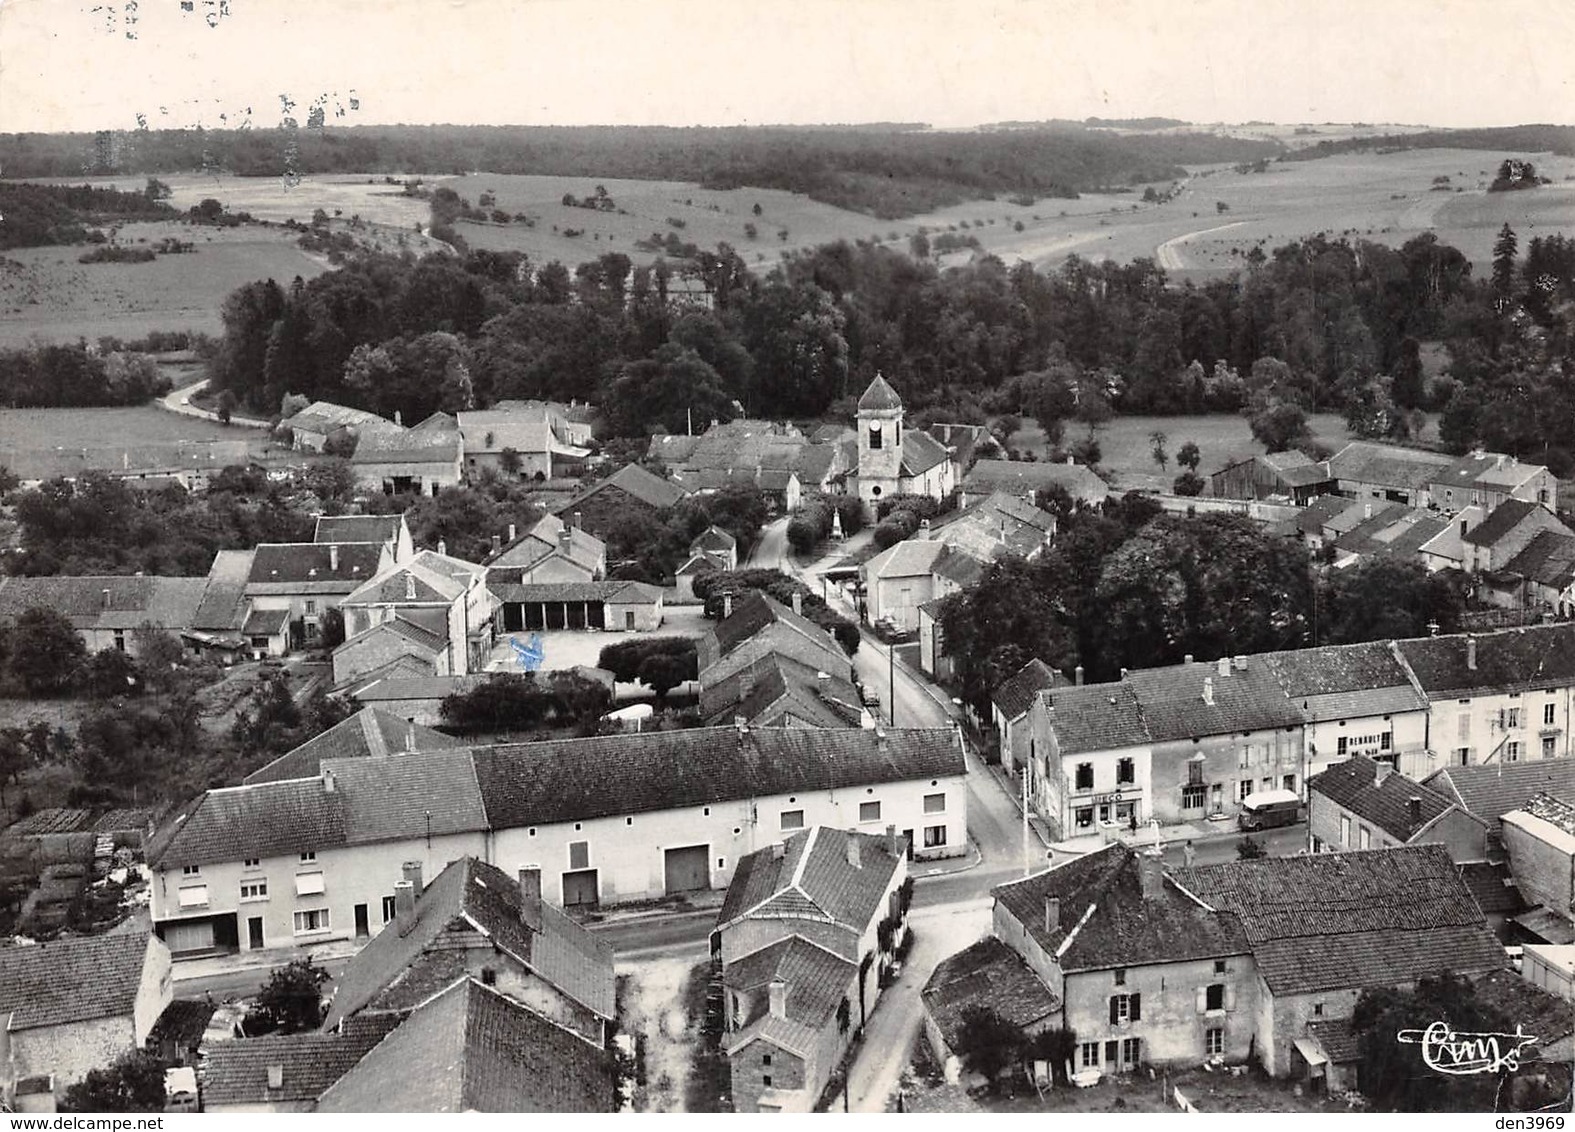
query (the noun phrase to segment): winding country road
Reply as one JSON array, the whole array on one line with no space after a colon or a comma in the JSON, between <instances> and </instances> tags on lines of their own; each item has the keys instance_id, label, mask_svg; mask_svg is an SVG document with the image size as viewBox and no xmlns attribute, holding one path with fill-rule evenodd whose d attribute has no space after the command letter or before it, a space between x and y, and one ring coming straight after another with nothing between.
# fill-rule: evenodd
<instances>
[{"instance_id":1,"label":"winding country road","mask_svg":"<svg viewBox=\"0 0 1575 1132\"><path fill-rule=\"evenodd\" d=\"M208 380L204 379L196 383L173 390L158 402L160 407L176 414L223 423L217 413L190 404L191 397L201 392L208 384ZM232 414L229 423L234 426L268 429L271 425L267 421Z\"/></svg>"},{"instance_id":2,"label":"winding country road","mask_svg":"<svg viewBox=\"0 0 1575 1132\"><path fill-rule=\"evenodd\" d=\"M1242 226L1249 221L1237 221L1231 223L1183 234L1165 241L1157 247L1155 257L1160 267L1166 271L1183 270L1186 266L1178 250L1197 238Z\"/></svg>"}]
</instances>

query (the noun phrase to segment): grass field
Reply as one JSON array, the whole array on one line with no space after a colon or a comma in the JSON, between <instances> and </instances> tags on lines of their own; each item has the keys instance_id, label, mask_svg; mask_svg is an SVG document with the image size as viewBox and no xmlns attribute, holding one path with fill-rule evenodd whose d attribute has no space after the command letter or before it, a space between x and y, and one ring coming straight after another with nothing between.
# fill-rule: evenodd
<instances>
[{"instance_id":1,"label":"grass field","mask_svg":"<svg viewBox=\"0 0 1575 1132\"><path fill-rule=\"evenodd\" d=\"M1175 453L1189 440L1198 444L1202 457L1198 471L1204 478L1234 462L1263 452L1263 446L1253 439L1246 419L1238 415L1219 414L1192 416L1156 417L1145 416L1115 417L1097 433L1101 451L1101 466L1121 489L1167 489L1181 470L1174 462ZM1335 450L1354 438L1337 414L1315 414L1308 421L1316 439ZM1026 421L1010 441L1011 447L1045 456L1044 432L1031 421ZM1156 431L1165 432L1171 461L1163 475L1152 457L1151 435ZM1085 435L1083 427L1074 423L1068 426L1064 439L1069 442Z\"/></svg>"},{"instance_id":2,"label":"grass field","mask_svg":"<svg viewBox=\"0 0 1575 1132\"><path fill-rule=\"evenodd\" d=\"M34 338L55 341L114 335L125 339L140 337L153 330L193 330L217 335L222 329L219 315L222 302L236 287L266 277L287 285L294 277L313 278L327 269L326 263L295 248L292 233L254 227L211 229L172 223L126 225L119 230L118 241L133 246L171 236L196 244L193 253L161 256L149 263L78 263L81 247L16 248L0 258L0 346L20 345Z\"/></svg>"},{"instance_id":3,"label":"grass field","mask_svg":"<svg viewBox=\"0 0 1575 1132\"><path fill-rule=\"evenodd\" d=\"M0 409L0 453L66 447L156 444L180 441L243 440L260 444L266 436L261 430L222 425L206 419L180 415L149 405L125 408L39 409Z\"/></svg>"}]
</instances>

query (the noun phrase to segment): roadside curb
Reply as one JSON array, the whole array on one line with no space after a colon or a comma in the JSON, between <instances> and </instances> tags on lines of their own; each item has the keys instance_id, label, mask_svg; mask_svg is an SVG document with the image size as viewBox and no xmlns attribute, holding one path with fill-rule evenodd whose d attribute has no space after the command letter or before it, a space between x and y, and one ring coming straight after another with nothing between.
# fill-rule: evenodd
<instances>
[{"instance_id":1,"label":"roadside curb","mask_svg":"<svg viewBox=\"0 0 1575 1132\"><path fill-rule=\"evenodd\" d=\"M984 862L983 856L976 843L970 837L968 844L972 859L967 863L957 868L943 868L939 867L923 873L914 873L910 868L910 876L916 881L927 880L962 874L981 867Z\"/></svg>"}]
</instances>

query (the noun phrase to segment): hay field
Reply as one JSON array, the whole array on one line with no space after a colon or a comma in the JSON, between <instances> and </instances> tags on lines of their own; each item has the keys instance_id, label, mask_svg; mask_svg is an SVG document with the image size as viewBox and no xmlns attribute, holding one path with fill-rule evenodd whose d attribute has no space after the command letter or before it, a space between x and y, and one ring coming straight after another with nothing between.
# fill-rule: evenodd
<instances>
[{"instance_id":1,"label":"hay field","mask_svg":"<svg viewBox=\"0 0 1575 1132\"><path fill-rule=\"evenodd\" d=\"M272 278L286 286L294 277L312 278L327 270L327 263L296 248L294 233L257 227L215 229L170 222L122 225L117 238L120 243L134 246L171 236L197 245L192 253L161 256L149 263L78 263L83 247L17 248L0 257L0 347L21 345L33 339L63 341L112 335L131 340L154 330L191 330L217 335L222 331L219 315L223 301L235 288L257 279Z\"/></svg>"},{"instance_id":2,"label":"hay field","mask_svg":"<svg viewBox=\"0 0 1575 1132\"><path fill-rule=\"evenodd\" d=\"M245 440L259 448L266 438L263 430L221 425L214 421L172 413L150 404L135 407L83 408L0 409L0 452L53 449L57 448L152 445L182 441Z\"/></svg>"}]
</instances>

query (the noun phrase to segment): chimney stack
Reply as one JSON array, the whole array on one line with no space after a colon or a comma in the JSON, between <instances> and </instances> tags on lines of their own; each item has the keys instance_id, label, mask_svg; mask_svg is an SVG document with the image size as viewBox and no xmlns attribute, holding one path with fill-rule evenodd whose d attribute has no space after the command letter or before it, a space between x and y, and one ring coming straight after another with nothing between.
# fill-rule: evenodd
<instances>
[{"instance_id":1,"label":"chimney stack","mask_svg":"<svg viewBox=\"0 0 1575 1132\"><path fill-rule=\"evenodd\" d=\"M1420 823L1421 819L1421 811L1422 801L1420 797L1414 795L1408 798L1408 816L1410 824L1415 825Z\"/></svg>"},{"instance_id":2,"label":"chimney stack","mask_svg":"<svg viewBox=\"0 0 1575 1132\"><path fill-rule=\"evenodd\" d=\"M1371 519L1373 508L1371 502L1367 502L1364 506L1364 519Z\"/></svg>"},{"instance_id":3,"label":"chimney stack","mask_svg":"<svg viewBox=\"0 0 1575 1132\"><path fill-rule=\"evenodd\" d=\"M1233 658L1233 666L1236 671L1244 671L1247 667L1247 657L1243 655L1238 655Z\"/></svg>"},{"instance_id":4,"label":"chimney stack","mask_svg":"<svg viewBox=\"0 0 1575 1132\"><path fill-rule=\"evenodd\" d=\"M1203 702L1207 705L1214 706L1214 686L1212 677L1205 677L1203 688Z\"/></svg>"},{"instance_id":5,"label":"chimney stack","mask_svg":"<svg viewBox=\"0 0 1575 1132\"><path fill-rule=\"evenodd\" d=\"M1053 896L1046 896L1044 902L1044 925L1046 933L1054 933L1060 929L1060 898Z\"/></svg>"},{"instance_id":6,"label":"chimney stack","mask_svg":"<svg viewBox=\"0 0 1575 1132\"><path fill-rule=\"evenodd\" d=\"M402 427L402 412L397 409L394 412L394 423L398 426Z\"/></svg>"},{"instance_id":7,"label":"chimney stack","mask_svg":"<svg viewBox=\"0 0 1575 1132\"><path fill-rule=\"evenodd\" d=\"M406 584L405 589L405 594L406 600L414 601L416 597L415 578L413 574L406 572L405 579Z\"/></svg>"},{"instance_id":8,"label":"chimney stack","mask_svg":"<svg viewBox=\"0 0 1575 1132\"><path fill-rule=\"evenodd\" d=\"M1374 786L1381 786L1393 769L1389 763L1385 761L1377 761L1374 780Z\"/></svg>"},{"instance_id":9,"label":"chimney stack","mask_svg":"<svg viewBox=\"0 0 1575 1132\"><path fill-rule=\"evenodd\" d=\"M268 1064L267 1069L267 1086L269 1090L280 1090L283 1086L283 1064Z\"/></svg>"},{"instance_id":10,"label":"chimney stack","mask_svg":"<svg viewBox=\"0 0 1575 1132\"><path fill-rule=\"evenodd\" d=\"M1191 665L1195 660L1194 654L1188 653L1184 655L1183 663Z\"/></svg>"},{"instance_id":11,"label":"chimney stack","mask_svg":"<svg viewBox=\"0 0 1575 1132\"><path fill-rule=\"evenodd\" d=\"M437 545L437 553L441 556L446 556L446 540L440 538Z\"/></svg>"},{"instance_id":12,"label":"chimney stack","mask_svg":"<svg viewBox=\"0 0 1575 1132\"><path fill-rule=\"evenodd\" d=\"M1119 679L1124 681L1128 678L1129 671L1126 667L1121 667L1119 673Z\"/></svg>"},{"instance_id":13,"label":"chimney stack","mask_svg":"<svg viewBox=\"0 0 1575 1132\"><path fill-rule=\"evenodd\" d=\"M517 528L515 523L508 524L507 533L508 540L511 544L516 540L517 534Z\"/></svg>"},{"instance_id":14,"label":"chimney stack","mask_svg":"<svg viewBox=\"0 0 1575 1132\"><path fill-rule=\"evenodd\" d=\"M741 735L747 733L747 720L745 716L741 715L734 715L734 726Z\"/></svg>"},{"instance_id":15,"label":"chimney stack","mask_svg":"<svg viewBox=\"0 0 1575 1132\"><path fill-rule=\"evenodd\" d=\"M413 751L416 749L416 743L415 726L413 720L407 722L407 728L405 738L405 751Z\"/></svg>"},{"instance_id":16,"label":"chimney stack","mask_svg":"<svg viewBox=\"0 0 1575 1132\"><path fill-rule=\"evenodd\" d=\"M886 850L888 855L897 858L901 856L900 844L895 824L888 824L885 829Z\"/></svg>"},{"instance_id":17,"label":"chimney stack","mask_svg":"<svg viewBox=\"0 0 1575 1132\"><path fill-rule=\"evenodd\" d=\"M1477 666L1477 658L1476 639L1474 635L1468 634L1466 637L1466 665L1469 670L1476 670Z\"/></svg>"},{"instance_id":18,"label":"chimney stack","mask_svg":"<svg viewBox=\"0 0 1575 1132\"><path fill-rule=\"evenodd\" d=\"M108 610L111 603L111 589L105 588L101 591L102 595L102 608Z\"/></svg>"},{"instance_id":19,"label":"chimney stack","mask_svg":"<svg viewBox=\"0 0 1575 1132\"><path fill-rule=\"evenodd\" d=\"M927 519L922 519L920 525L921 533L927 534L930 530L930 521Z\"/></svg>"},{"instance_id":20,"label":"chimney stack","mask_svg":"<svg viewBox=\"0 0 1575 1132\"><path fill-rule=\"evenodd\" d=\"M796 592L792 594L791 603L793 612L797 615L802 616L803 612L803 597L802 593Z\"/></svg>"},{"instance_id":21,"label":"chimney stack","mask_svg":"<svg viewBox=\"0 0 1575 1132\"><path fill-rule=\"evenodd\" d=\"M567 527L563 527L559 533L559 546L562 553L567 554L571 548L572 540L572 534L571 529Z\"/></svg>"},{"instance_id":22,"label":"chimney stack","mask_svg":"<svg viewBox=\"0 0 1575 1132\"><path fill-rule=\"evenodd\" d=\"M855 869L862 869L862 860L860 842L857 834L851 832L846 835L846 855L849 866Z\"/></svg>"},{"instance_id":23,"label":"chimney stack","mask_svg":"<svg viewBox=\"0 0 1575 1132\"><path fill-rule=\"evenodd\" d=\"M336 782L334 772L328 768L323 768L322 773L322 777L324 792L328 794L332 794L336 792Z\"/></svg>"},{"instance_id":24,"label":"chimney stack","mask_svg":"<svg viewBox=\"0 0 1575 1132\"><path fill-rule=\"evenodd\" d=\"M731 593L727 593L723 595L723 615L724 619L732 616L733 610L733 602Z\"/></svg>"},{"instance_id":25,"label":"chimney stack","mask_svg":"<svg viewBox=\"0 0 1575 1132\"><path fill-rule=\"evenodd\" d=\"M785 857L785 842L773 842L771 854L774 861L782 861Z\"/></svg>"},{"instance_id":26,"label":"chimney stack","mask_svg":"<svg viewBox=\"0 0 1575 1132\"><path fill-rule=\"evenodd\" d=\"M1148 902L1160 899L1163 894L1163 856L1156 850L1146 850L1136 854L1138 864L1140 887L1143 899Z\"/></svg>"},{"instance_id":27,"label":"chimney stack","mask_svg":"<svg viewBox=\"0 0 1575 1132\"><path fill-rule=\"evenodd\" d=\"M1217 662L1217 669L1219 677L1229 677L1231 669L1231 662L1229 656L1221 656Z\"/></svg>"},{"instance_id":28,"label":"chimney stack","mask_svg":"<svg viewBox=\"0 0 1575 1132\"><path fill-rule=\"evenodd\" d=\"M339 548L337 544L330 544L329 550L330 570L335 573L339 568Z\"/></svg>"},{"instance_id":29,"label":"chimney stack","mask_svg":"<svg viewBox=\"0 0 1575 1132\"><path fill-rule=\"evenodd\" d=\"M770 1016L781 1019L786 1019L787 983L780 979L773 979L768 984L768 1000Z\"/></svg>"},{"instance_id":30,"label":"chimney stack","mask_svg":"<svg viewBox=\"0 0 1575 1132\"><path fill-rule=\"evenodd\" d=\"M1070 466L1075 464L1075 458L1069 454L1066 458L1066 464Z\"/></svg>"},{"instance_id":31,"label":"chimney stack","mask_svg":"<svg viewBox=\"0 0 1575 1132\"><path fill-rule=\"evenodd\" d=\"M491 538L491 545L492 553L495 555L501 551L502 541L501 535L495 534Z\"/></svg>"},{"instance_id":32,"label":"chimney stack","mask_svg":"<svg viewBox=\"0 0 1575 1132\"><path fill-rule=\"evenodd\" d=\"M582 513L577 510L573 514L573 525L575 529L583 529L582 518Z\"/></svg>"},{"instance_id":33,"label":"chimney stack","mask_svg":"<svg viewBox=\"0 0 1575 1132\"><path fill-rule=\"evenodd\" d=\"M403 879L412 885L413 895L419 896L424 889L423 880L423 864L419 861L407 861L402 864Z\"/></svg>"},{"instance_id":34,"label":"chimney stack","mask_svg":"<svg viewBox=\"0 0 1575 1132\"><path fill-rule=\"evenodd\" d=\"M1074 679L1075 685L1080 686L1084 684L1085 671L1084 666L1078 664L1074 670Z\"/></svg>"},{"instance_id":35,"label":"chimney stack","mask_svg":"<svg viewBox=\"0 0 1575 1132\"><path fill-rule=\"evenodd\" d=\"M518 878L519 890L523 906L529 908L539 907L541 900L541 867L536 864L528 864L518 869Z\"/></svg>"},{"instance_id":36,"label":"chimney stack","mask_svg":"<svg viewBox=\"0 0 1575 1132\"><path fill-rule=\"evenodd\" d=\"M413 885L408 881L402 880L394 883L396 919L407 923L412 919L414 914L415 894Z\"/></svg>"}]
</instances>

